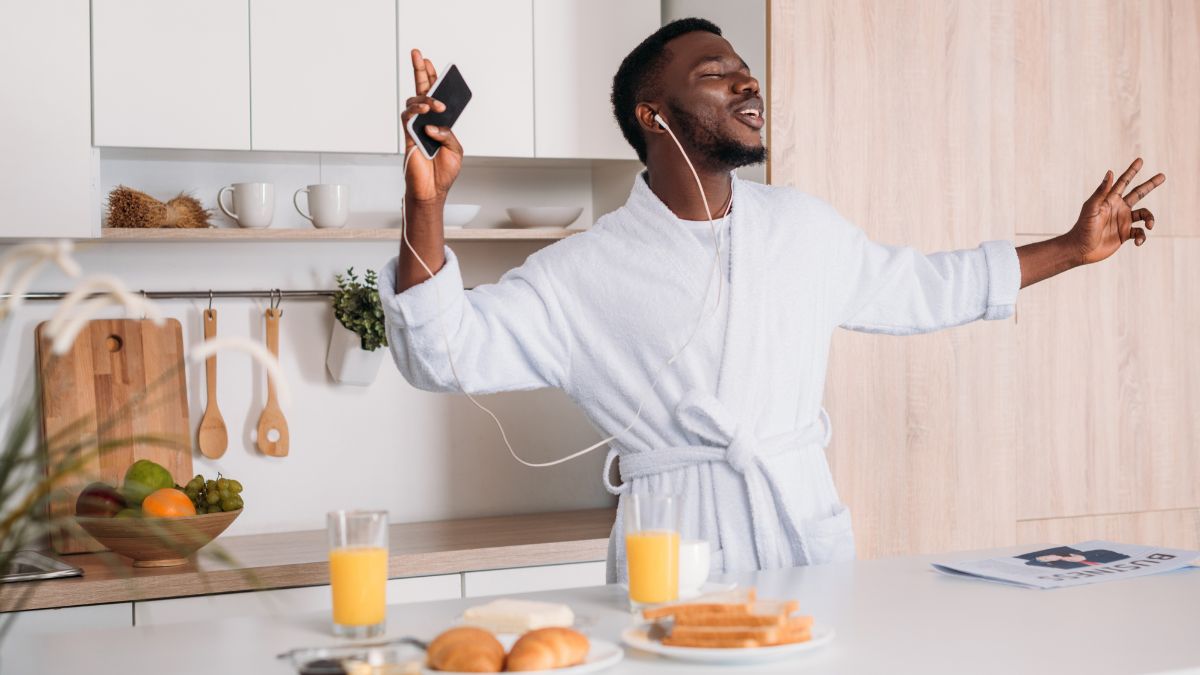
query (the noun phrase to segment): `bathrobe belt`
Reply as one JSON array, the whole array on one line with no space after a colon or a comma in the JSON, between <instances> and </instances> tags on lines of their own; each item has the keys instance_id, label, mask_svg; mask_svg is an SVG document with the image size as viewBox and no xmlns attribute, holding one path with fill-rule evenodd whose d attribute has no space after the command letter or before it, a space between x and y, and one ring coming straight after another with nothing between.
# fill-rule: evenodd
<instances>
[{"instance_id":1,"label":"bathrobe belt","mask_svg":"<svg viewBox=\"0 0 1200 675\"><path fill-rule=\"evenodd\" d=\"M737 419L722 402L710 393L693 390L685 395L676 408L675 414L682 426L701 440L701 444L659 448L646 452L627 452L622 455L616 447L609 450L604 467L604 483L610 494L628 493L631 480L709 462L724 462L744 478L750 507L756 551L761 569L773 565L779 556L775 534L780 528L760 520L769 510L769 502L773 500L783 528L799 541L806 560L808 554L799 523L792 522L792 515L764 469L763 459L815 445L825 448L830 440L831 426L827 412L822 408L818 419L803 427L786 433L764 438L755 437L750 431L740 428ZM610 480L612 462L620 455L621 485L613 485Z\"/></svg>"}]
</instances>

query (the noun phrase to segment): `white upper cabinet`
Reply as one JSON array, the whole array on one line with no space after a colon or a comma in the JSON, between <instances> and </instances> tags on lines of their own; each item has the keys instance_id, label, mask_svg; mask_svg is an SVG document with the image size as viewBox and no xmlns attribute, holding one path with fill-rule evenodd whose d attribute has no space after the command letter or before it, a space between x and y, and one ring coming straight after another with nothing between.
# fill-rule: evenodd
<instances>
[{"instance_id":1,"label":"white upper cabinet","mask_svg":"<svg viewBox=\"0 0 1200 675\"><path fill-rule=\"evenodd\" d=\"M250 150L250 90L248 0L92 0L94 103L94 144L100 146Z\"/></svg>"},{"instance_id":2,"label":"white upper cabinet","mask_svg":"<svg viewBox=\"0 0 1200 675\"><path fill-rule=\"evenodd\" d=\"M55 237L88 237L98 235L98 212L93 206L92 187L95 165L91 143L91 103L89 57L89 9L87 0L60 0L53 2L4 2L0 18L0 205L0 238Z\"/></svg>"},{"instance_id":3,"label":"white upper cabinet","mask_svg":"<svg viewBox=\"0 0 1200 675\"><path fill-rule=\"evenodd\" d=\"M558 158L636 159L636 154L624 139L612 114L610 99L612 79L624 55L661 26L660 3L643 0L533 0L534 18L534 102L536 156Z\"/></svg>"},{"instance_id":4,"label":"white upper cabinet","mask_svg":"<svg viewBox=\"0 0 1200 675\"><path fill-rule=\"evenodd\" d=\"M533 0L437 0L399 0L398 16L400 105L415 94L410 52L416 47L432 62L440 75L447 65L456 63L472 93L472 99L453 129L468 156L534 157L533 76Z\"/></svg>"},{"instance_id":5,"label":"white upper cabinet","mask_svg":"<svg viewBox=\"0 0 1200 675\"><path fill-rule=\"evenodd\" d=\"M399 152L396 56L396 8L394 0L250 0L250 55L252 146L253 150L318 151L366 153L395 153Z\"/></svg>"}]
</instances>

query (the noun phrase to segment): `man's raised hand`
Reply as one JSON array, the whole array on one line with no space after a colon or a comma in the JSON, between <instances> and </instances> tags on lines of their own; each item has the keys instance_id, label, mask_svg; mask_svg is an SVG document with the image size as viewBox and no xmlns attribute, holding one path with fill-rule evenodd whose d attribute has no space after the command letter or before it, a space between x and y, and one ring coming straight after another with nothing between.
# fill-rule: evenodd
<instances>
[{"instance_id":1,"label":"man's raised hand","mask_svg":"<svg viewBox=\"0 0 1200 675\"><path fill-rule=\"evenodd\" d=\"M1124 242L1132 239L1136 246L1141 246L1147 239L1147 230L1152 230L1155 224L1153 214L1146 208L1132 209L1138 202L1165 181L1165 175L1160 172L1125 195L1121 195L1142 166L1142 158L1137 158L1113 185L1111 171L1107 172L1104 179L1093 194L1084 203L1078 220L1068 235L1077 247L1084 265L1109 258ZM1143 223L1145 227L1133 225L1139 222Z\"/></svg>"},{"instance_id":2,"label":"man's raised hand","mask_svg":"<svg viewBox=\"0 0 1200 675\"><path fill-rule=\"evenodd\" d=\"M442 146L433 159L428 161L419 150L414 150L415 142L407 132L408 121L414 116L431 111L438 112L445 110L445 104L427 95L437 80L437 74L431 61L424 58L418 49L412 49L411 54L415 83L416 95L407 99L401 119L405 134L405 147L406 155L411 152L406 177L407 189L410 197L419 202L444 201L461 168L463 153L462 146L449 128L427 125L424 130Z\"/></svg>"}]
</instances>

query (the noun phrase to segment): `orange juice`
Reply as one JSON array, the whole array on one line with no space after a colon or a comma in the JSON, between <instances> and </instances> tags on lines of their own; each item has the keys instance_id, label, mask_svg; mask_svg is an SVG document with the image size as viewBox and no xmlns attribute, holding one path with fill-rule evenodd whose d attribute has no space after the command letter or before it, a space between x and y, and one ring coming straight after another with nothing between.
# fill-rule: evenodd
<instances>
[{"instance_id":1,"label":"orange juice","mask_svg":"<svg viewBox=\"0 0 1200 675\"><path fill-rule=\"evenodd\" d=\"M625 541L628 570L630 599L635 603L650 604L672 601L678 598L679 536L678 532L646 530L625 535Z\"/></svg>"},{"instance_id":2,"label":"orange juice","mask_svg":"<svg viewBox=\"0 0 1200 675\"><path fill-rule=\"evenodd\" d=\"M349 547L330 550L330 574L333 598L333 619L336 624L347 626L368 626L382 623L385 618L388 551L381 547Z\"/></svg>"}]
</instances>

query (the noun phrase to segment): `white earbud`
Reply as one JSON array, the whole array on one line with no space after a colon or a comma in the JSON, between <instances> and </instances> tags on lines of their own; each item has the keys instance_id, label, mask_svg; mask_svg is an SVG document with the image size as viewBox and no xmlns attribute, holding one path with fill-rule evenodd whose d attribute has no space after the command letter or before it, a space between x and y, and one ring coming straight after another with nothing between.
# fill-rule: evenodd
<instances>
[{"instance_id":1,"label":"white earbud","mask_svg":"<svg viewBox=\"0 0 1200 675\"><path fill-rule=\"evenodd\" d=\"M660 114L656 113L655 114L653 119L664 129L668 129L669 128L665 121Z\"/></svg>"}]
</instances>

